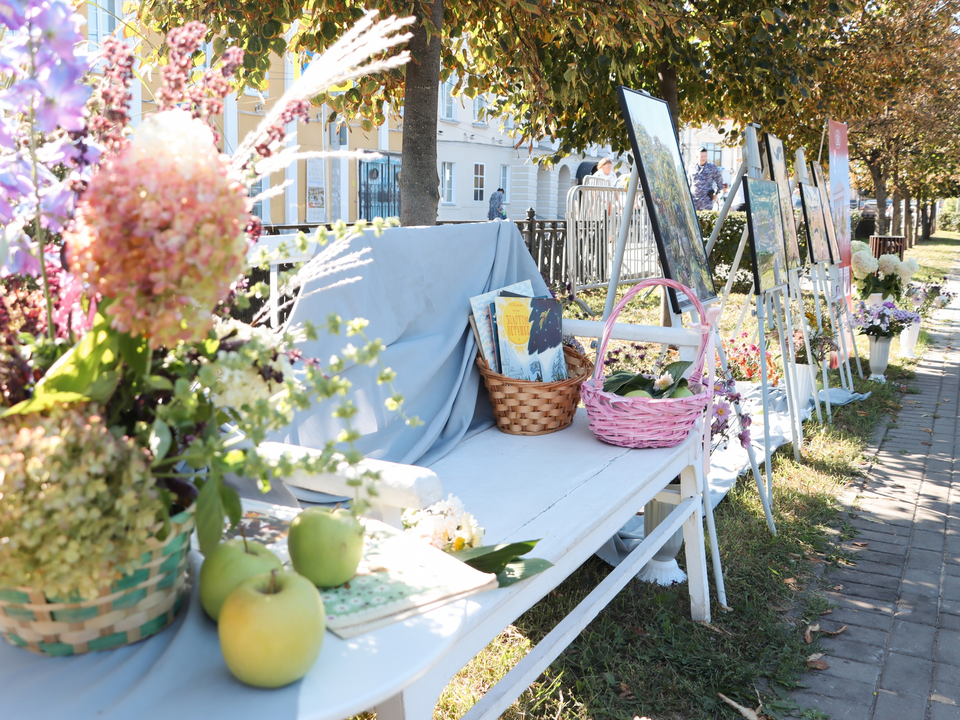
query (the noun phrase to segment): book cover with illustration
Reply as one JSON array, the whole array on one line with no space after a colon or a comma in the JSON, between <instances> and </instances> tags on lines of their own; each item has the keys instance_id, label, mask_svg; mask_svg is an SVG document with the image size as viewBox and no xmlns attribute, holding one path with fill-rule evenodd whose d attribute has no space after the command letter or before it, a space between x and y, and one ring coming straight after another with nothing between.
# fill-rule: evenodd
<instances>
[{"instance_id":1,"label":"book cover with illustration","mask_svg":"<svg viewBox=\"0 0 960 720\"><path fill-rule=\"evenodd\" d=\"M533 295L532 284L528 279L514 284L476 296L470 299L471 308L476 321L477 329L480 339L480 345L481 353L492 371L500 372L499 352L494 329L494 319L490 310L490 305L500 292L509 291L528 297Z\"/></svg>"},{"instance_id":2,"label":"book cover with illustration","mask_svg":"<svg viewBox=\"0 0 960 720\"><path fill-rule=\"evenodd\" d=\"M545 297L530 298L524 297L497 297L494 302L501 363L501 374L520 380L554 382L568 378L563 351L561 323L562 315L561 304L553 298Z\"/></svg>"}]
</instances>

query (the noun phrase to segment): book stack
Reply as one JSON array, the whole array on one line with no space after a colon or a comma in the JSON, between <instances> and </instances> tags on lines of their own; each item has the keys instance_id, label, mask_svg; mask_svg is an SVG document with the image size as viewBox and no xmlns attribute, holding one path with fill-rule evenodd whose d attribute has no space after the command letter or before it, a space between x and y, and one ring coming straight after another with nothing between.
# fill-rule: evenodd
<instances>
[{"instance_id":1,"label":"book stack","mask_svg":"<svg viewBox=\"0 0 960 720\"><path fill-rule=\"evenodd\" d=\"M534 296L531 281L523 281L518 283L470 298L472 313L469 320L482 357L491 371L518 380L545 382L555 382L567 379L567 369L562 346L562 306L554 297Z\"/></svg>"}]
</instances>

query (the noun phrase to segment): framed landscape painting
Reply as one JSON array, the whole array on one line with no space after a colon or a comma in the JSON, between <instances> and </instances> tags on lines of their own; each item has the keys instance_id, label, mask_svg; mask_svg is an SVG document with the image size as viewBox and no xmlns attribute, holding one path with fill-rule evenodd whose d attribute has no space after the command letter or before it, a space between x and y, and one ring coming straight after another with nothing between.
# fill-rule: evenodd
<instances>
[{"instance_id":1,"label":"framed landscape painting","mask_svg":"<svg viewBox=\"0 0 960 720\"><path fill-rule=\"evenodd\" d=\"M841 260L836 230L833 220L829 199L828 187L825 181L821 167L818 162L811 162L814 179L819 195L824 227L828 242L831 256L831 261L838 264Z\"/></svg>"},{"instance_id":2,"label":"framed landscape painting","mask_svg":"<svg viewBox=\"0 0 960 720\"><path fill-rule=\"evenodd\" d=\"M819 191L815 186L805 183L800 183L801 194L805 223L807 231L807 261L813 264L831 261L829 246L824 223Z\"/></svg>"},{"instance_id":3,"label":"framed landscape painting","mask_svg":"<svg viewBox=\"0 0 960 720\"><path fill-rule=\"evenodd\" d=\"M619 86L618 94L622 112L625 119L648 210L664 276L692 288L701 302L713 301L717 296L679 146L668 106L665 101ZM684 295L669 290L673 312L679 313L690 309L691 304Z\"/></svg>"},{"instance_id":4,"label":"framed landscape painting","mask_svg":"<svg viewBox=\"0 0 960 720\"><path fill-rule=\"evenodd\" d=\"M785 245L786 260L788 269L795 269L802 266L802 260L799 248L795 217L793 211L786 157L783 143L774 134L766 133L765 138L766 151L765 158L769 172L769 179L776 182L779 191L780 205Z\"/></svg>"},{"instance_id":5,"label":"framed landscape painting","mask_svg":"<svg viewBox=\"0 0 960 720\"><path fill-rule=\"evenodd\" d=\"M744 177L745 197L746 202L755 293L759 295L783 285L787 279L783 223L781 215L780 193L776 182L748 177Z\"/></svg>"}]
</instances>

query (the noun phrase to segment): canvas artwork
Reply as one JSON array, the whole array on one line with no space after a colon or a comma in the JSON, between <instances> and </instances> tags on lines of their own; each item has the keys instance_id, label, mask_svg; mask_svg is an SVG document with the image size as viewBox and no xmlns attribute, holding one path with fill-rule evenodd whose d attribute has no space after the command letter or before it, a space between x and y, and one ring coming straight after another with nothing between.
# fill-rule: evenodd
<instances>
[{"instance_id":1,"label":"canvas artwork","mask_svg":"<svg viewBox=\"0 0 960 720\"><path fill-rule=\"evenodd\" d=\"M778 186L776 182L745 177L745 195L754 279L754 288L757 295L779 287L787 281L784 235Z\"/></svg>"},{"instance_id":2,"label":"canvas artwork","mask_svg":"<svg viewBox=\"0 0 960 720\"><path fill-rule=\"evenodd\" d=\"M716 292L681 154L667 102L620 86L618 90L621 109L625 119L640 177L664 276L692 288L701 303L716 299ZM690 304L683 294L669 290L673 310L678 313L690 309Z\"/></svg>"},{"instance_id":3,"label":"canvas artwork","mask_svg":"<svg viewBox=\"0 0 960 720\"><path fill-rule=\"evenodd\" d=\"M819 192L815 186L804 183L800 183L802 202L807 233L807 262L814 263L830 262L831 258L824 224Z\"/></svg>"},{"instance_id":4,"label":"canvas artwork","mask_svg":"<svg viewBox=\"0 0 960 720\"><path fill-rule=\"evenodd\" d=\"M767 133L765 137L766 155L769 171L769 179L775 182L778 186L787 265L788 269L795 269L801 267L802 263L798 242L795 217L793 211L786 157L783 143L775 135Z\"/></svg>"},{"instance_id":5,"label":"canvas artwork","mask_svg":"<svg viewBox=\"0 0 960 720\"><path fill-rule=\"evenodd\" d=\"M828 187L825 181L821 167L818 162L811 162L815 183L819 194L824 226L833 263L839 263L841 259L836 229L833 220L829 198Z\"/></svg>"}]
</instances>

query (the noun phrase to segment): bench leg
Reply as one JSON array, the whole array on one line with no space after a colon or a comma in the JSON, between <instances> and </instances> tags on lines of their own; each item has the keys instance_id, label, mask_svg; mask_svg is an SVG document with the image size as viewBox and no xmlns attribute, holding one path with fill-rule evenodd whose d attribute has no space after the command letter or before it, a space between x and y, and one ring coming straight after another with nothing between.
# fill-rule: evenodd
<instances>
[{"instance_id":1,"label":"bench leg","mask_svg":"<svg viewBox=\"0 0 960 720\"><path fill-rule=\"evenodd\" d=\"M710 621L710 606L703 524L700 513L696 511L683 524L685 550L692 619L700 621ZM701 497L701 470L699 465L689 466L681 472L681 498Z\"/></svg>"}]
</instances>

